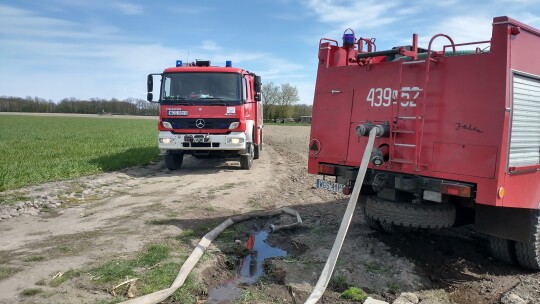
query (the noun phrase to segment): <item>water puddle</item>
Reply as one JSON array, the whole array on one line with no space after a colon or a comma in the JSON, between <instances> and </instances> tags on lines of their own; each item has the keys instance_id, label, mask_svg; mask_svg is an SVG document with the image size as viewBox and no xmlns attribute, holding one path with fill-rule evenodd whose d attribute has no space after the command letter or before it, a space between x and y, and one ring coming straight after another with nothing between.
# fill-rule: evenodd
<instances>
[{"instance_id":1,"label":"water puddle","mask_svg":"<svg viewBox=\"0 0 540 304\"><path fill-rule=\"evenodd\" d=\"M209 299L207 303L223 304L232 303L241 295L242 289L238 286L245 285L251 285L257 283L258 281L264 273L264 261L271 258L278 257L283 257L287 255L287 252L279 248L273 247L266 243L269 232L267 231L259 231L259 232L252 234L245 246L252 252L242 259L239 270L235 278L218 287L212 288L209 291Z\"/></svg>"}]
</instances>

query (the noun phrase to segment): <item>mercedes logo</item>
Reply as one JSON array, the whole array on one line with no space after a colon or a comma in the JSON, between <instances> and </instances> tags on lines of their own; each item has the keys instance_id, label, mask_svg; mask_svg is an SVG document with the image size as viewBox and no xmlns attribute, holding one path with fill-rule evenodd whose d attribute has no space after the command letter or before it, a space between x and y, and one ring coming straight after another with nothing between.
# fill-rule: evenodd
<instances>
[{"instance_id":1,"label":"mercedes logo","mask_svg":"<svg viewBox=\"0 0 540 304\"><path fill-rule=\"evenodd\" d=\"M205 121L202 119L197 119L196 122L196 127L199 128L203 128L205 125Z\"/></svg>"}]
</instances>

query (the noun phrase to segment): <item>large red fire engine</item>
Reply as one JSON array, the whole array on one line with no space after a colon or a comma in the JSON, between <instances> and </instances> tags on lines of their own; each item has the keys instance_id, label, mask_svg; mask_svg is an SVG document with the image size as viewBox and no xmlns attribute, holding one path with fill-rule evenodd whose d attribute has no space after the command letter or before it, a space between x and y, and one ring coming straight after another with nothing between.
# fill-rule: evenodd
<instances>
[{"instance_id":1,"label":"large red fire engine","mask_svg":"<svg viewBox=\"0 0 540 304\"><path fill-rule=\"evenodd\" d=\"M491 40L457 44L447 35L439 34L430 39L427 49L419 47L417 35L413 35L412 44L381 51L376 49L375 39L356 38L352 30L345 30L342 46L335 40L324 38L319 43L318 66L309 149L308 172L326 177L317 181L317 187L349 193L354 183L369 131L376 127L377 135L370 163L361 191L365 200L359 201L367 221L371 226L388 230L411 228L439 228L462 224L474 224L477 230L489 235L490 250L495 257L507 262L517 262L525 268L540 269L540 55L540 31L508 17L495 17L493 21ZM447 45L440 50L433 50L433 41L443 38ZM335 181L327 180L326 176L336 176Z\"/></svg>"},{"instance_id":2,"label":"large red fire engine","mask_svg":"<svg viewBox=\"0 0 540 304\"><path fill-rule=\"evenodd\" d=\"M263 118L261 98L261 77L242 69L233 67L231 62L227 61L225 67L210 66L210 61L197 60L196 62L184 65L181 61L177 61L176 67L166 68L162 74L150 74L147 81L148 101L153 101L153 76L158 75L162 76L159 101L160 109L158 128L159 132L158 144L162 155L164 155L166 167L170 170L180 169L185 154L189 154L197 158L218 157L239 157L241 168L250 170L254 159L258 159L262 149L263 131Z\"/></svg>"}]
</instances>

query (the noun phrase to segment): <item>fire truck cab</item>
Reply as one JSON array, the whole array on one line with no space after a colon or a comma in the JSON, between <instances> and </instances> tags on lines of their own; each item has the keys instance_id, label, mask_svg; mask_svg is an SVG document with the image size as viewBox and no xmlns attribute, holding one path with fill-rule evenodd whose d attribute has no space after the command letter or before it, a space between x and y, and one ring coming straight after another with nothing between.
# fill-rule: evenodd
<instances>
[{"instance_id":1,"label":"fire truck cab","mask_svg":"<svg viewBox=\"0 0 540 304\"><path fill-rule=\"evenodd\" d=\"M198 158L221 157L239 157L241 168L250 170L254 159L258 159L262 149L263 131L263 122L261 96L261 77L242 69L233 67L229 60L224 67L211 66L210 61L197 60L197 62L183 65L182 61L177 61L176 67L167 68L161 74L150 74L147 81L148 101L153 102L153 77L157 75L161 76L161 82L159 100L160 107L158 128L159 130L158 143L161 154L164 155L166 167L170 170L176 170L182 166L184 155L188 154Z\"/></svg>"}]
</instances>

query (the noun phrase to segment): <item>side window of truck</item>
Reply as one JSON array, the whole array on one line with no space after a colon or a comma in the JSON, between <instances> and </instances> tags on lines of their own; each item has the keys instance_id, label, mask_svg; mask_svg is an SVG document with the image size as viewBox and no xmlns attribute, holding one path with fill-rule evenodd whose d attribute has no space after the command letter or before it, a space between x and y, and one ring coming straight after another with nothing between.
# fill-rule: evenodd
<instances>
[{"instance_id":1,"label":"side window of truck","mask_svg":"<svg viewBox=\"0 0 540 304\"><path fill-rule=\"evenodd\" d=\"M169 96L170 96L171 92L170 93L171 79L172 78L166 77L164 83L163 88L162 97L165 98Z\"/></svg>"},{"instance_id":2,"label":"side window of truck","mask_svg":"<svg viewBox=\"0 0 540 304\"><path fill-rule=\"evenodd\" d=\"M243 81L243 86L242 84L243 93L243 101L245 104L248 100L249 94L248 96L249 88L249 87L247 79L244 76Z\"/></svg>"}]
</instances>

